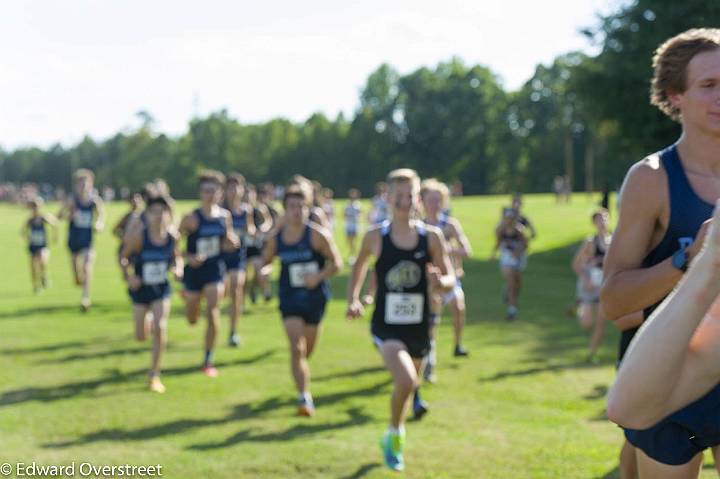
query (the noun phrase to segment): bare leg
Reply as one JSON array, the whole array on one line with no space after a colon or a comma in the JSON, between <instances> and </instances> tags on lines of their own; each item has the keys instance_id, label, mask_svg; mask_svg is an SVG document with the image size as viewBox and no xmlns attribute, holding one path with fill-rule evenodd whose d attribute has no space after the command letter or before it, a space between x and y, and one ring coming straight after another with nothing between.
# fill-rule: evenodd
<instances>
[{"instance_id":1,"label":"bare leg","mask_svg":"<svg viewBox=\"0 0 720 479\"><path fill-rule=\"evenodd\" d=\"M196 291L186 291L185 295L186 311L186 319L190 325L194 325L198 322L200 311L201 293Z\"/></svg>"},{"instance_id":2,"label":"bare leg","mask_svg":"<svg viewBox=\"0 0 720 479\"><path fill-rule=\"evenodd\" d=\"M133 304L133 316L135 336L136 340L141 342L145 341L146 338L149 331L149 325L147 319L148 305L142 304Z\"/></svg>"},{"instance_id":3,"label":"bare leg","mask_svg":"<svg viewBox=\"0 0 720 479\"><path fill-rule=\"evenodd\" d=\"M151 368L151 373L157 377L160 373L160 366L161 358L165 348L167 340L167 321L170 311L170 301L168 297L163 299L152 304L152 314L153 318L152 322L153 342Z\"/></svg>"},{"instance_id":4,"label":"bare leg","mask_svg":"<svg viewBox=\"0 0 720 479\"><path fill-rule=\"evenodd\" d=\"M310 372L307 360L307 343L304 335L305 329L305 323L301 318L295 317L287 317L283 322L288 339L291 357L291 370L298 394L305 394L309 393Z\"/></svg>"},{"instance_id":5,"label":"bare leg","mask_svg":"<svg viewBox=\"0 0 720 479\"><path fill-rule=\"evenodd\" d=\"M602 341L604 333L606 322L606 318L604 313L600 305L598 304L595 309L596 309L596 317L592 335L590 345L590 354L595 355Z\"/></svg>"},{"instance_id":6,"label":"bare leg","mask_svg":"<svg viewBox=\"0 0 720 479\"><path fill-rule=\"evenodd\" d=\"M395 340L383 341L379 348L385 364L393 379L394 386L391 401L391 416L390 423L393 428L400 428L404 423L405 417L410 405L409 401L413 394L418 384L418 377L417 372L420 366L419 361L413 361L402 342Z\"/></svg>"},{"instance_id":7,"label":"bare leg","mask_svg":"<svg viewBox=\"0 0 720 479\"><path fill-rule=\"evenodd\" d=\"M456 346L462 346L462 340L466 319L466 308L464 292L459 287L455 293L455 298L450 303L451 312L453 317L454 338Z\"/></svg>"},{"instance_id":8,"label":"bare leg","mask_svg":"<svg viewBox=\"0 0 720 479\"><path fill-rule=\"evenodd\" d=\"M208 323L206 332L205 345L206 354L213 351L215 346L217 334L219 330L219 326L220 314L219 305L223 297L224 289L223 283L210 284L205 286L203 292L206 299L206 314Z\"/></svg>"},{"instance_id":9,"label":"bare leg","mask_svg":"<svg viewBox=\"0 0 720 479\"><path fill-rule=\"evenodd\" d=\"M636 448L631 443L625 440L622 446L619 459L619 467L620 479L638 479L638 472L636 452Z\"/></svg>"},{"instance_id":10,"label":"bare leg","mask_svg":"<svg viewBox=\"0 0 720 479\"><path fill-rule=\"evenodd\" d=\"M243 307L244 290L246 274L244 270L238 270L229 272L229 287L228 294L230 297L231 302L229 311L230 315L230 332L231 336L236 334L238 321L242 313Z\"/></svg>"},{"instance_id":11,"label":"bare leg","mask_svg":"<svg viewBox=\"0 0 720 479\"><path fill-rule=\"evenodd\" d=\"M683 465L677 466L673 466L660 463L652 459L639 449L636 449L638 470L640 479L687 479L698 478L702 464L702 453L698 454L689 462Z\"/></svg>"}]
</instances>

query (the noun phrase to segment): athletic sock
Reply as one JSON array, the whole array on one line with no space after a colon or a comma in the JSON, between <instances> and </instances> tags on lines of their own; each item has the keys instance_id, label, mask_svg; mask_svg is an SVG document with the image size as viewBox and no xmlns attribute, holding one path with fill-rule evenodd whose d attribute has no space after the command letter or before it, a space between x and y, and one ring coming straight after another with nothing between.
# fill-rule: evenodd
<instances>
[{"instance_id":1,"label":"athletic sock","mask_svg":"<svg viewBox=\"0 0 720 479\"><path fill-rule=\"evenodd\" d=\"M204 360L204 366L206 367L212 364L213 355L213 351L211 350L207 350L205 351Z\"/></svg>"}]
</instances>

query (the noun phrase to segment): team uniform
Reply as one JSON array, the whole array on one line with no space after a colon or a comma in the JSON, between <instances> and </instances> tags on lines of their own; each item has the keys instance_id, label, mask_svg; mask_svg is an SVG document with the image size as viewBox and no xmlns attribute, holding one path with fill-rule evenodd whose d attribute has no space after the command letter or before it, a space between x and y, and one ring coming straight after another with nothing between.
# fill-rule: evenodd
<instances>
[{"instance_id":1,"label":"team uniform","mask_svg":"<svg viewBox=\"0 0 720 479\"><path fill-rule=\"evenodd\" d=\"M381 224L389 219L388 204L384 198L376 196L373 200L372 219L371 217L372 224L377 225Z\"/></svg>"},{"instance_id":2,"label":"team uniform","mask_svg":"<svg viewBox=\"0 0 720 479\"><path fill-rule=\"evenodd\" d=\"M244 271L246 267L248 254L246 243L248 238L247 231L247 211L243 210L240 214L226 207L230 211L232 218L233 228L237 237L241 239L241 244L239 248L233 248L231 251L223 253L223 261L228 272L233 271Z\"/></svg>"},{"instance_id":3,"label":"team uniform","mask_svg":"<svg viewBox=\"0 0 720 479\"><path fill-rule=\"evenodd\" d=\"M330 289L328 281L324 279L315 289L307 289L304 284L304 277L309 274L313 274L322 270L325 264L325 257L319 252L313 249L311 242L312 228L306 224L302 237L298 242L291 244L285 243L282 230L276 235L277 255L281 261L281 271L279 281L279 306L283 319L290 317L301 317L306 324L316 325L320 323L324 314L326 304L330 297Z\"/></svg>"},{"instance_id":4,"label":"team uniform","mask_svg":"<svg viewBox=\"0 0 720 479\"><path fill-rule=\"evenodd\" d=\"M94 198L85 204L81 203L77 198L74 198L69 229L68 242L68 246L72 254L77 254L92 247L93 231L93 221L96 209L96 204Z\"/></svg>"},{"instance_id":5,"label":"team uniform","mask_svg":"<svg viewBox=\"0 0 720 479\"><path fill-rule=\"evenodd\" d=\"M523 245L522 232L513 229L511 233L504 230L501 232L500 247L500 267L503 269L507 268L522 272L527 267L527 256L525 252L517 253L522 249Z\"/></svg>"},{"instance_id":6,"label":"team uniform","mask_svg":"<svg viewBox=\"0 0 720 479\"><path fill-rule=\"evenodd\" d=\"M174 257L175 239L168 233L163 245L155 245L150 238L149 230L145 228L143 232L142 250L134 257L134 268L135 274L143 284L136 290L129 289L129 294L134 304L143 305L149 305L156 301L168 298L171 292L171 287L167 277L168 271Z\"/></svg>"},{"instance_id":7,"label":"team uniform","mask_svg":"<svg viewBox=\"0 0 720 479\"><path fill-rule=\"evenodd\" d=\"M357 236L359 229L359 220L361 212L360 205L355 201L351 201L346 207L344 211L345 223L345 232L347 236Z\"/></svg>"},{"instance_id":8,"label":"team uniform","mask_svg":"<svg viewBox=\"0 0 720 479\"><path fill-rule=\"evenodd\" d=\"M590 264L585 266L585 270L590 280L592 286L592 290L585 290L582 279L578 279L576 288L578 301L583 304L599 304L600 291L603 280L603 262L607 249L607 245L603 239L597 235L592 238L594 251Z\"/></svg>"},{"instance_id":9,"label":"team uniform","mask_svg":"<svg viewBox=\"0 0 720 479\"><path fill-rule=\"evenodd\" d=\"M45 221L43 217L38 217L36 218L32 218L28 221L29 231L29 243L28 247L31 255L35 256L42 253L43 250L47 248L47 234L45 226Z\"/></svg>"},{"instance_id":10,"label":"team uniform","mask_svg":"<svg viewBox=\"0 0 720 479\"><path fill-rule=\"evenodd\" d=\"M201 292L205 285L223 282L226 271L226 267L221 255L221 246L226 233L225 219L223 217L211 218L205 217L201 209L197 209L192 213L196 216L198 228L187 236L187 252L191 254L201 254L206 258L202 265L196 268L189 265L185 265L183 282L186 290L193 292Z\"/></svg>"},{"instance_id":11,"label":"team uniform","mask_svg":"<svg viewBox=\"0 0 720 479\"><path fill-rule=\"evenodd\" d=\"M392 225L387 221L381 228L381 252L375 264L375 270L378 280L378 288L376 296L376 306L372 315L371 333L376 346L387 340L398 340L405 344L411 357L422 358L428 354L430 347L430 313L427 278L425 273L427 264L431 262L427 232L423 224L417 223L418 242L416 246L409 250L398 248L392 241L390 233Z\"/></svg>"},{"instance_id":12,"label":"team uniform","mask_svg":"<svg viewBox=\"0 0 720 479\"><path fill-rule=\"evenodd\" d=\"M253 218L256 229L256 234L254 238L246 234L242 238L243 244L246 244L246 259L251 260L256 257L260 256L264 245L264 238L262 233L260 233L260 228L263 222L263 217L257 208L253 208Z\"/></svg>"},{"instance_id":13,"label":"team uniform","mask_svg":"<svg viewBox=\"0 0 720 479\"><path fill-rule=\"evenodd\" d=\"M455 299L459 295L463 293L462 287L462 283L460 279L456 277L456 282L452 289L448 292L444 293L442 297L443 305L447 305ZM446 241L449 238L445 235L445 231L449 223L450 216L448 210L444 210L442 214L439 216L438 221L436 225L441 231L445 237Z\"/></svg>"},{"instance_id":14,"label":"team uniform","mask_svg":"<svg viewBox=\"0 0 720 479\"><path fill-rule=\"evenodd\" d=\"M653 426L643 430L625 429L625 435L630 443L658 462L671 465L680 465L689 462L693 457L707 448L720 444L720 385L716 385L711 391L696 401L663 419ZM660 153L660 159L667 174L668 179L670 215L667 231L661 241L644 259L642 267L647 268L666 260L680 249L689 246L693 241L703 222L712 216L714 205L705 202L693 191L681 163L676 146L672 145ZM622 332L619 353L620 362L639 327ZM648 318L660 302L644 310L644 317Z\"/></svg>"}]
</instances>

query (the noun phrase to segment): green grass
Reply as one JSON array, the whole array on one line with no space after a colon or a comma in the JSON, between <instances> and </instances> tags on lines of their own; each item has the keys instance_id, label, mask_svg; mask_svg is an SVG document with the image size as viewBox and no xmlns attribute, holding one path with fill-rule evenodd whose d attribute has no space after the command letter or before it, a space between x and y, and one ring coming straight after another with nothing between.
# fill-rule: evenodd
<instances>
[{"instance_id":1,"label":"green grass","mask_svg":"<svg viewBox=\"0 0 720 479\"><path fill-rule=\"evenodd\" d=\"M325 318L323 335L311 363L318 414L313 420L294 417L294 390L289 372L287 347L275 303L250 308L240 325L244 343L238 351L226 347L227 321L225 317L216 359L222 375L213 381L199 374L204 324L192 328L183 320L180 298L174 297L164 378L168 391L164 396L146 392L144 382L150 346L133 341L129 302L114 260L116 242L107 231L99 236L93 292L95 307L85 316L78 312L79 291L71 285L64 226L58 244L52 247L50 289L38 295L31 294L27 253L17 231L28 213L20 208L0 205L0 250L5 252L0 269L0 461L51 464L90 461L96 464L162 464L165 478L314 477L387 477L376 443L387 424L390 383L369 338L367 320L349 324L343 319L346 270L333 284L335 295ZM533 244L517 323L504 322L498 266L487 260L493 244L492 228L507 197L462 198L454 201L454 213L463 221L474 248L474 258L466 263L469 311L466 344L473 355L461 361L451 358L451 327L447 317L440 330L438 385L423 388L433 411L421 422L408 424L407 478L566 478L617 477L617 455L622 433L604 415L605 393L613 378L618 333L609 327L597 367L584 364L588 339L575 322L565 318L564 310L574 297L574 279L569 264L578 242L591 231L589 214L598 200L577 195L571 205L555 205L551 196L526 196L526 213L535 222L539 235ZM110 205L110 226L124 210L123 204Z\"/></svg>"}]
</instances>

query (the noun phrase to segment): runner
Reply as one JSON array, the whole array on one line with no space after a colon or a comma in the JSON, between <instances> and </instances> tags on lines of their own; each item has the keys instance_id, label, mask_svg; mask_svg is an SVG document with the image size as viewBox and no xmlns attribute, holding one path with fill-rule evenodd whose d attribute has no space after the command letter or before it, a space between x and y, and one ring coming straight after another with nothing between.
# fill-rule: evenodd
<instances>
[{"instance_id":1,"label":"runner","mask_svg":"<svg viewBox=\"0 0 720 479\"><path fill-rule=\"evenodd\" d=\"M455 357L464 357L469 355L462 345L462 335L465 323L466 308L465 297L460 280L464 277L463 260L471 255L471 247L459 220L444 213L449 207L449 190L447 185L432 178L424 180L421 184L420 194L426 217L423 221L429 225L436 226L443 234L448 246L452 265L457 282L451 291L444 294L433 292L432 299L432 310L430 318L431 330L431 347L423 378L434 384L437 378L436 373L437 356L436 352L437 330L443 306L449 305L453 316L454 344L454 349L453 353Z\"/></svg>"},{"instance_id":2,"label":"runner","mask_svg":"<svg viewBox=\"0 0 720 479\"><path fill-rule=\"evenodd\" d=\"M73 183L74 193L63 206L58 215L59 219L69 218L69 225L68 246L70 250L73 273L76 285L81 286L82 292L80 305L81 311L86 312L91 305L90 292L90 284L95 255L93 245L93 231L101 231L104 225L104 209L102 201L93 190L94 174L88 169L78 169L73 176Z\"/></svg>"},{"instance_id":3,"label":"runner","mask_svg":"<svg viewBox=\"0 0 720 479\"><path fill-rule=\"evenodd\" d=\"M37 294L40 290L48 287L47 268L50 254L48 246L48 235L46 229L46 225L51 226L53 233L53 242L57 242L57 221L52 215L40 212L44 201L40 196L30 200L28 204L31 210L31 216L23 226L21 233L27 240L31 257L31 276L33 291Z\"/></svg>"},{"instance_id":4,"label":"runner","mask_svg":"<svg viewBox=\"0 0 720 479\"><path fill-rule=\"evenodd\" d=\"M527 265L527 254L528 240L525 232L525 228L520 222L514 210L506 210L503 218L496 230L496 243L492 255L493 260L500 251L499 265L505 284L503 298L507 308L506 319L512 322L518 315L518 299L522 283L522 274Z\"/></svg>"},{"instance_id":5,"label":"runner","mask_svg":"<svg viewBox=\"0 0 720 479\"><path fill-rule=\"evenodd\" d=\"M362 210L359 199L360 197L359 189L353 188L348 191L349 201L344 211L346 240L349 248L349 264L354 264L356 253L356 240L359 230L359 222Z\"/></svg>"},{"instance_id":6,"label":"runner","mask_svg":"<svg viewBox=\"0 0 720 479\"><path fill-rule=\"evenodd\" d=\"M597 363L596 353L604 334L606 319L599 302L599 296L603 278L603 261L611 240L611 236L608 230L609 214L607 210L601 209L592 214L591 218L596 230L595 235L587 239L576 253L572 263L573 269L577 275L577 297L580 304L578 314L581 327L586 330L592 330L592 334L589 349L588 362Z\"/></svg>"},{"instance_id":7,"label":"runner","mask_svg":"<svg viewBox=\"0 0 720 479\"><path fill-rule=\"evenodd\" d=\"M263 189L259 190L261 194L258 198L258 192L252 184L247 187L246 201L253 209L253 223L255 226L255 231L254 235L247 235L245 238L247 246L247 259L253 270L253 278L249 288L249 293L252 304L256 304L256 289L260 288L264 295L266 303L270 301L272 297L272 291L271 286L265 275L261 274L263 262L262 252L265 244L266 237L272 233L275 227L275 223L270 208L259 199L262 198L266 201L266 193L262 193Z\"/></svg>"},{"instance_id":8,"label":"runner","mask_svg":"<svg viewBox=\"0 0 720 479\"><path fill-rule=\"evenodd\" d=\"M247 249L245 244L246 238L255 238L255 227L253 219L253 208L242 200L245 196L246 182L244 177L237 173L228 175L225 185L225 208L231 212L233 228L236 236L242 239L240 247L224 253L223 258L227 269L226 280L226 288L231 301L229 310L230 322L230 333L228 341L231 347L237 347L240 343L240 337L237 333L237 326L239 318L242 313L246 275Z\"/></svg>"},{"instance_id":9,"label":"runner","mask_svg":"<svg viewBox=\"0 0 720 479\"><path fill-rule=\"evenodd\" d=\"M644 309L644 318L648 318L657 306L677 285L688 265L698 254L707 228L702 224L711 216L714 203L720 196L720 123L717 112L717 86L720 82L720 29L694 29L672 38L659 47L653 60L654 72L651 89L651 102L682 125L682 136L675 144L636 163L626 175L619 199L619 221L605 260L605 280L601 294L601 303L606 315L623 329L619 354L621 361L636 332L639 324L624 320L626 315ZM638 449L634 455L631 445L624 446L621 455L621 472L628 475L634 472L633 454L641 477L696 477L704 448L720 444L720 438L707 436L720 412L717 407L708 407L708 401L715 401L720 387L716 386L702 399L652 424L645 424L646 412L635 410L637 420L618 419L625 425L638 428L625 430L626 439ZM673 352L668 350L668 359L661 362L668 370L668 385L672 384ZM667 397L656 396L647 406L650 416ZM715 447L716 464L720 464ZM693 318L682 318L690 324ZM646 378L635 378L641 384Z\"/></svg>"},{"instance_id":10,"label":"runner","mask_svg":"<svg viewBox=\"0 0 720 479\"><path fill-rule=\"evenodd\" d=\"M379 279L376 305L372 317L371 332L375 343L393 380L394 386L391 402L391 416L389 428L382 438L381 443L385 463L391 470L404 470L403 452L405 439L404 423L410 397L415 393L414 408L421 407L427 411L427 406L420 400L418 374L430 347L429 324L430 311L429 287L450 291L456 282L442 233L437 229L414 219L419 203L420 182L416 172L410 168L391 171L388 177L390 203L392 210L392 221L371 229L365 234L357 260L354 266L348 292L348 319L363 316L364 306L360 299L360 290L364 281L371 255L377 258L375 268Z\"/></svg>"},{"instance_id":11,"label":"runner","mask_svg":"<svg viewBox=\"0 0 720 479\"><path fill-rule=\"evenodd\" d=\"M213 363L213 352L219 327L219 306L224 294L225 265L221 258L222 249L238 248L241 244L235 235L232 225L231 213L219 206L225 179L223 174L210 169L200 174L198 183L201 202L201 206L183 218L180 225L180 233L188 239L186 252L187 264L184 270L184 281L187 320L192 326L199 320L201 300L205 298L206 306L207 328L205 338L205 352L202 370L207 377L215 377L219 374Z\"/></svg>"},{"instance_id":12,"label":"runner","mask_svg":"<svg viewBox=\"0 0 720 479\"><path fill-rule=\"evenodd\" d=\"M320 326L330 294L329 278L342 268L342 260L330 232L309 221L310 203L305 191L296 185L286 188L283 204L285 209L284 226L268 241L263 253L263 266L269 266L275 256L279 257L282 265L279 282L279 307L289 343L291 358L291 370L299 396L298 403L298 414L304 416L314 416L315 408L310 389L310 370L308 361L319 339ZM262 274L269 272L266 267Z\"/></svg>"},{"instance_id":13,"label":"runner","mask_svg":"<svg viewBox=\"0 0 720 479\"><path fill-rule=\"evenodd\" d=\"M178 246L177 238L168 230L171 223L171 205L162 195L148 200L145 214L147 226L130 234L126 239L120 254L122 261L124 275L133 304L133 314L135 329L135 336L138 341L144 341L152 330L153 339L151 365L148 380L149 390L162 394L166 390L160 379L161 359L167 340L167 322L170 312L170 298L171 288L166 275L172 266L176 280L182 280L183 261ZM132 274L129 270L132 261Z\"/></svg>"},{"instance_id":14,"label":"runner","mask_svg":"<svg viewBox=\"0 0 720 479\"><path fill-rule=\"evenodd\" d=\"M146 194L143 192L138 192L132 194L128 199L130 209L118 222L112 230L113 235L121 241L118 250L118 258L122 269L123 265L120 259L124 241L126 234L129 230L128 226L134 221L138 221L143 212Z\"/></svg>"}]
</instances>

